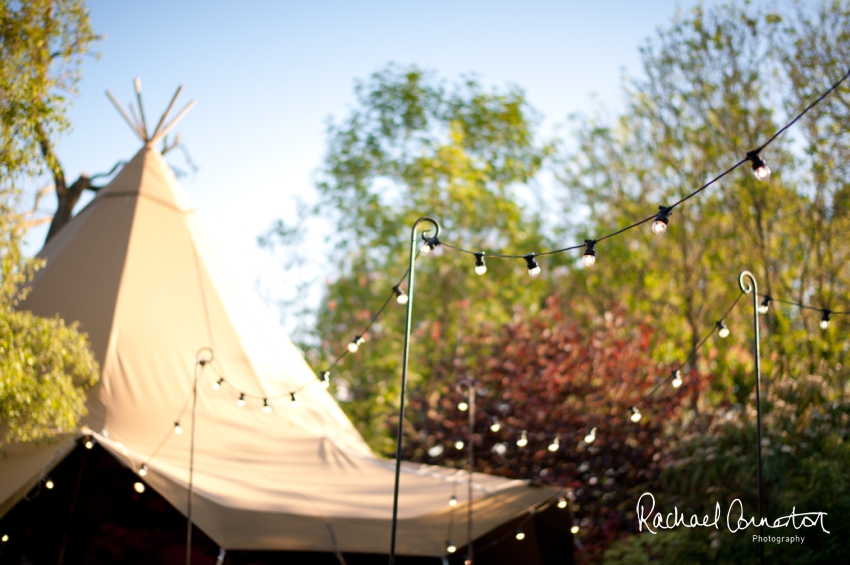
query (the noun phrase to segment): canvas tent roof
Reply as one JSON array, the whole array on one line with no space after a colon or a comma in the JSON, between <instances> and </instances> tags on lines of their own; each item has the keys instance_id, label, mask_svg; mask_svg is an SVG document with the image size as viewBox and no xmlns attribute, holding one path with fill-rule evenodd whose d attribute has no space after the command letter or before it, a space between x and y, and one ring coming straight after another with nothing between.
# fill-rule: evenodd
<instances>
[{"instance_id":1,"label":"canvas tent roof","mask_svg":"<svg viewBox=\"0 0 850 565\"><path fill-rule=\"evenodd\" d=\"M199 388L195 459L193 516L196 524L223 548L384 553L389 549L394 463L375 456L292 344L252 293L235 290L218 260L189 201L158 151L149 142L99 195L47 244L40 255L47 259L22 307L42 316L59 315L88 333L103 375L88 397L89 414L81 424L112 454L133 470L148 460L146 482L183 513L186 509L190 432L188 410L181 423L188 433L171 434L176 416L189 404L197 351L204 346L215 350L215 362L203 369ZM401 555L443 556L453 480L465 484L467 475L450 469L407 463L402 470L397 549ZM550 499L554 491L482 474L473 475L476 537ZM72 447L74 435L65 435L54 444L5 446L9 456L0 460L0 517L6 512ZM272 402L273 412L263 413L258 398L278 396L305 385L298 407L289 406L288 397ZM243 408L236 406L236 390L253 396ZM454 510L463 516L466 488L457 488L460 505ZM221 374L229 385L216 391L209 385Z\"/></svg>"}]
</instances>

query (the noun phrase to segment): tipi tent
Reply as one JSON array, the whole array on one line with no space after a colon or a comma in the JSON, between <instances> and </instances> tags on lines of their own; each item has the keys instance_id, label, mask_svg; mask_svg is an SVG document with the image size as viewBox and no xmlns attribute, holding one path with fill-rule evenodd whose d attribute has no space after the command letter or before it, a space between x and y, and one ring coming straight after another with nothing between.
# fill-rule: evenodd
<instances>
[{"instance_id":1,"label":"tipi tent","mask_svg":"<svg viewBox=\"0 0 850 565\"><path fill-rule=\"evenodd\" d=\"M191 397L197 352L207 346L216 358L200 370L195 436L193 517L195 524L224 549L288 550L387 553L390 543L394 463L375 456L296 349L252 294L234 289L202 229L191 204L159 152L148 142L104 189L46 245L40 255L47 260L22 307L44 317L58 315L87 332L102 370L101 382L89 393L88 414L80 428L129 468L144 474L143 480L182 512L186 514L191 428ZM450 469L405 463L400 486L398 554L444 556L449 507L454 481L466 483L466 476ZM516 481L474 474L474 534L475 538L551 499L555 492ZM73 434L53 444L5 446L7 457L0 459L0 517L8 511L74 446ZM458 488L458 516L465 516L465 488ZM295 407L289 393L300 389ZM173 433L177 421L186 433ZM262 409L267 398L271 411ZM247 401L236 403L243 392Z\"/></svg>"}]
</instances>

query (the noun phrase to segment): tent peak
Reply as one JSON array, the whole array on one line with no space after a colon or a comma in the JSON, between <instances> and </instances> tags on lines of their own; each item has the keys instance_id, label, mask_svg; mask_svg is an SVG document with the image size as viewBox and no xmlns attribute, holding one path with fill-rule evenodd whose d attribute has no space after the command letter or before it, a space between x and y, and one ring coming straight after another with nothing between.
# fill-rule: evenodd
<instances>
[{"instance_id":1,"label":"tent peak","mask_svg":"<svg viewBox=\"0 0 850 565\"><path fill-rule=\"evenodd\" d=\"M151 145L163 139L167 135L195 104L194 100L190 101L166 126L166 120L182 90L182 84L178 87L168 106L162 115L152 133L149 134L141 96L141 81L138 77L133 81L138 105L138 114L132 102L129 106L130 114L126 112L111 92L107 89L106 94L121 115L134 132L145 145Z\"/></svg>"}]
</instances>

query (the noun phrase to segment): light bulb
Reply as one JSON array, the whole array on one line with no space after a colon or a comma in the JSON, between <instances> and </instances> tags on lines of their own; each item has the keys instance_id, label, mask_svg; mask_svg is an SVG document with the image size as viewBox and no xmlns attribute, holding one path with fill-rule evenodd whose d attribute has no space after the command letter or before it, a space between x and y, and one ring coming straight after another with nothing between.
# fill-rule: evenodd
<instances>
[{"instance_id":1,"label":"light bulb","mask_svg":"<svg viewBox=\"0 0 850 565\"><path fill-rule=\"evenodd\" d=\"M245 395L244 393L240 393L240 395L236 402L237 407L244 407L246 403L245 399Z\"/></svg>"},{"instance_id":2,"label":"light bulb","mask_svg":"<svg viewBox=\"0 0 850 565\"><path fill-rule=\"evenodd\" d=\"M267 414L272 412L272 408L268 403L267 399L263 398L263 404L262 411Z\"/></svg>"},{"instance_id":3,"label":"light bulb","mask_svg":"<svg viewBox=\"0 0 850 565\"><path fill-rule=\"evenodd\" d=\"M446 548L447 553L454 553L457 551L457 547L454 545L449 541L447 541Z\"/></svg>"},{"instance_id":4,"label":"light bulb","mask_svg":"<svg viewBox=\"0 0 850 565\"><path fill-rule=\"evenodd\" d=\"M771 171L764 160L760 157L758 149L747 153L747 158L751 161L754 177L760 181L765 181L770 177Z\"/></svg>"},{"instance_id":5,"label":"light bulb","mask_svg":"<svg viewBox=\"0 0 850 565\"><path fill-rule=\"evenodd\" d=\"M492 425L491 423L490 430L493 432L498 432L500 429L500 424L498 421L494 421Z\"/></svg>"},{"instance_id":6,"label":"light bulb","mask_svg":"<svg viewBox=\"0 0 850 565\"><path fill-rule=\"evenodd\" d=\"M4 543L9 541L9 536L6 534L5 534L0 538L0 542L1 541Z\"/></svg>"},{"instance_id":7,"label":"light bulb","mask_svg":"<svg viewBox=\"0 0 850 565\"><path fill-rule=\"evenodd\" d=\"M357 352L360 346L365 343L365 339L362 336L358 335L349 343L347 347L349 352L353 353Z\"/></svg>"},{"instance_id":8,"label":"light bulb","mask_svg":"<svg viewBox=\"0 0 850 565\"><path fill-rule=\"evenodd\" d=\"M487 272L487 268L484 261L484 255L483 251L474 253L475 259L475 273L479 275L483 275Z\"/></svg>"},{"instance_id":9,"label":"light bulb","mask_svg":"<svg viewBox=\"0 0 850 565\"><path fill-rule=\"evenodd\" d=\"M561 497L558 502L556 506L560 509L563 509L567 507L567 501L565 498Z\"/></svg>"},{"instance_id":10,"label":"light bulb","mask_svg":"<svg viewBox=\"0 0 850 565\"><path fill-rule=\"evenodd\" d=\"M535 277L541 273L541 269L535 259L534 260L535 255L533 252L522 257L526 260L528 272L530 276Z\"/></svg>"},{"instance_id":11,"label":"light bulb","mask_svg":"<svg viewBox=\"0 0 850 565\"><path fill-rule=\"evenodd\" d=\"M431 239L427 239L420 249L423 254L428 254L440 244L439 239L435 237Z\"/></svg>"},{"instance_id":12,"label":"light bulb","mask_svg":"<svg viewBox=\"0 0 850 565\"><path fill-rule=\"evenodd\" d=\"M769 310L769 305L772 299L769 295L765 295L763 301L758 307L758 312L761 314L767 314Z\"/></svg>"},{"instance_id":13,"label":"light bulb","mask_svg":"<svg viewBox=\"0 0 850 565\"><path fill-rule=\"evenodd\" d=\"M429 246L427 242L421 246L420 250L422 254L429 254L432 248Z\"/></svg>"},{"instance_id":14,"label":"light bulb","mask_svg":"<svg viewBox=\"0 0 850 565\"><path fill-rule=\"evenodd\" d=\"M666 231L669 220L669 216L671 212L671 208L662 206L659 206L659 211L651 227L653 233L657 234L661 234Z\"/></svg>"},{"instance_id":15,"label":"light bulb","mask_svg":"<svg viewBox=\"0 0 850 565\"><path fill-rule=\"evenodd\" d=\"M456 496L454 495L453 494L449 502L449 506L453 507L457 505L458 502Z\"/></svg>"},{"instance_id":16,"label":"light bulb","mask_svg":"<svg viewBox=\"0 0 850 565\"><path fill-rule=\"evenodd\" d=\"M48 479L45 483L45 487L49 490L54 488L54 483L52 480Z\"/></svg>"},{"instance_id":17,"label":"light bulb","mask_svg":"<svg viewBox=\"0 0 850 565\"><path fill-rule=\"evenodd\" d=\"M830 318L831 310L824 310L822 317L819 324L821 329L825 330L829 327L830 323Z\"/></svg>"},{"instance_id":18,"label":"light bulb","mask_svg":"<svg viewBox=\"0 0 850 565\"><path fill-rule=\"evenodd\" d=\"M93 448L94 444L93 440L91 438L87 438L85 445L86 449L90 449L89 450Z\"/></svg>"},{"instance_id":19,"label":"light bulb","mask_svg":"<svg viewBox=\"0 0 850 565\"><path fill-rule=\"evenodd\" d=\"M141 494L145 492L145 486L143 483L139 482L135 482L134 485L134 489L137 493Z\"/></svg>"},{"instance_id":20,"label":"light bulb","mask_svg":"<svg viewBox=\"0 0 850 565\"><path fill-rule=\"evenodd\" d=\"M729 328L725 324L723 320L721 320L715 323L718 330L718 334L721 338L725 338L729 336L730 332Z\"/></svg>"},{"instance_id":21,"label":"light bulb","mask_svg":"<svg viewBox=\"0 0 850 565\"><path fill-rule=\"evenodd\" d=\"M221 378L218 380L213 382L212 385L213 390L219 390L224 380L225 379Z\"/></svg>"},{"instance_id":22,"label":"light bulb","mask_svg":"<svg viewBox=\"0 0 850 565\"><path fill-rule=\"evenodd\" d=\"M526 431L523 431L520 438L516 441L516 445L519 447L523 447L527 445L528 443L527 435Z\"/></svg>"},{"instance_id":23,"label":"light bulb","mask_svg":"<svg viewBox=\"0 0 850 565\"><path fill-rule=\"evenodd\" d=\"M590 430L586 436L585 435L584 441L589 444L594 442L596 438L596 434L597 428L595 427Z\"/></svg>"},{"instance_id":24,"label":"light bulb","mask_svg":"<svg viewBox=\"0 0 850 565\"><path fill-rule=\"evenodd\" d=\"M296 397L295 393L293 391L290 395L290 405L294 407L300 405L300 403Z\"/></svg>"},{"instance_id":25,"label":"light bulb","mask_svg":"<svg viewBox=\"0 0 850 565\"><path fill-rule=\"evenodd\" d=\"M330 383L330 371L325 371L321 373L320 379L322 383L323 388L327 389L329 387Z\"/></svg>"},{"instance_id":26,"label":"light bulb","mask_svg":"<svg viewBox=\"0 0 850 565\"><path fill-rule=\"evenodd\" d=\"M392 289L396 295L396 299L398 304L402 304L403 305L408 303L409 297L404 291L400 289L399 285L397 285Z\"/></svg>"},{"instance_id":27,"label":"light bulb","mask_svg":"<svg viewBox=\"0 0 850 565\"><path fill-rule=\"evenodd\" d=\"M461 450L463 449L465 444L464 443L463 441L456 441L455 443L455 447L457 450Z\"/></svg>"},{"instance_id":28,"label":"light bulb","mask_svg":"<svg viewBox=\"0 0 850 565\"><path fill-rule=\"evenodd\" d=\"M461 411L465 411L467 410L469 406L468 405L465 401L461 401L458 405L458 409Z\"/></svg>"},{"instance_id":29,"label":"light bulb","mask_svg":"<svg viewBox=\"0 0 850 565\"><path fill-rule=\"evenodd\" d=\"M174 433L178 435L182 434L183 429L179 423L180 422L175 422L174 427Z\"/></svg>"},{"instance_id":30,"label":"light bulb","mask_svg":"<svg viewBox=\"0 0 850 565\"><path fill-rule=\"evenodd\" d=\"M630 418L632 422L636 423L640 421L642 416L638 408L633 406L631 409L632 414L631 414Z\"/></svg>"},{"instance_id":31,"label":"light bulb","mask_svg":"<svg viewBox=\"0 0 850 565\"><path fill-rule=\"evenodd\" d=\"M585 240L585 250L582 257L582 261L585 267L591 267L595 264L596 260L595 246L596 242L595 240Z\"/></svg>"},{"instance_id":32,"label":"light bulb","mask_svg":"<svg viewBox=\"0 0 850 565\"><path fill-rule=\"evenodd\" d=\"M579 526L577 525L573 525L570 530L572 534L577 534L579 531Z\"/></svg>"},{"instance_id":33,"label":"light bulb","mask_svg":"<svg viewBox=\"0 0 850 565\"><path fill-rule=\"evenodd\" d=\"M548 450L551 452L557 452L560 446L559 439L559 437L555 437L555 438L552 443L548 446Z\"/></svg>"},{"instance_id":34,"label":"light bulb","mask_svg":"<svg viewBox=\"0 0 850 565\"><path fill-rule=\"evenodd\" d=\"M142 464L139 470L138 474L143 477L147 475L148 473L148 468L146 464Z\"/></svg>"},{"instance_id":35,"label":"light bulb","mask_svg":"<svg viewBox=\"0 0 850 565\"><path fill-rule=\"evenodd\" d=\"M525 535L523 531L522 533L522 530L518 530L515 536L517 540L521 540L520 541L525 539Z\"/></svg>"},{"instance_id":36,"label":"light bulb","mask_svg":"<svg viewBox=\"0 0 850 565\"><path fill-rule=\"evenodd\" d=\"M679 370L675 370L672 375L672 381L671 383L674 388L679 388L682 384L683 382L680 375L680 371Z\"/></svg>"}]
</instances>

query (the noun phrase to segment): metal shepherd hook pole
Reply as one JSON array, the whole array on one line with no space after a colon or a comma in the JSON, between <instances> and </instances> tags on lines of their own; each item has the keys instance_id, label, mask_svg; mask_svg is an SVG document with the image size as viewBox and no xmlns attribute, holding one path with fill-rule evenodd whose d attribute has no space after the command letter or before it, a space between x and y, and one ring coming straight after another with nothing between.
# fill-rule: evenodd
<instances>
[{"instance_id":1,"label":"metal shepherd hook pole","mask_svg":"<svg viewBox=\"0 0 850 565\"><path fill-rule=\"evenodd\" d=\"M759 543L759 563L763 565L764 561L763 530L762 520L763 514L763 497L761 437L761 413L760 390L760 359L759 346L760 338L758 312L758 289L756 279L750 271L743 271L739 276L739 285L742 291L747 294L752 294L753 300L754 355L756 384L757 418L757 456L758 490ZM749 282L744 279L749 278Z\"/></svg>"},{"instance_id":2,"label":"metal shepherd hook pole","mask_svg":"<svg viewBox=\"0 0 850 565\"><path fill-rule=\"evenodd\" d=\"M411 322L414 299L414 262L416 257L417 227L423 221L431 223L435 229L434 235L429 238L424 237L426 232L422 236L427 240L435 240L440 234L440 225L435 219L428 217L421 217L414 223L411 233L408 279L408 297L405 326L403 353L402 375L396 456L395 478L393 504L391 543L389 564L394 565L395 559L398 507L400 469L402 448L406 383L409 351L409 342L411 330Z\"/></svg>"},{"instance_id":3,"label":"metal shepherd hook pole","mask_svg":"<svg viewBox=\"0 0 850 565\"><path fill-rule=\"evenodd\" d=\"M459 382L457 386L458 391L462 393L462 388L466 386L468 393L469 429L469 439L468 443L469 455L468 485L467 530L467 558L464 565L473 565L474 561L473 536L472 537L473 519L473 483L474 455L474 434L476 389L472 380L464 379Z\"/></svg>"},{"instance_id":4,"label":"metal shepherd hook pole","mask_svg":"<svg viewBox=\"0 0 850 565\"><path fill-rule=\"evenodd\" d=\"M192 525L193 478L194 464L194 451L196 431L197 397L198 383L201 371L206 364L212 362L215 356L213 350L208 347L202 347L196 355L193 388L192 427L190 446L189 476L188 485L187 522L186 553L186 565L191 565ZM206 352L208 356L202 355Z\"/></svg>"}]
</instances>

